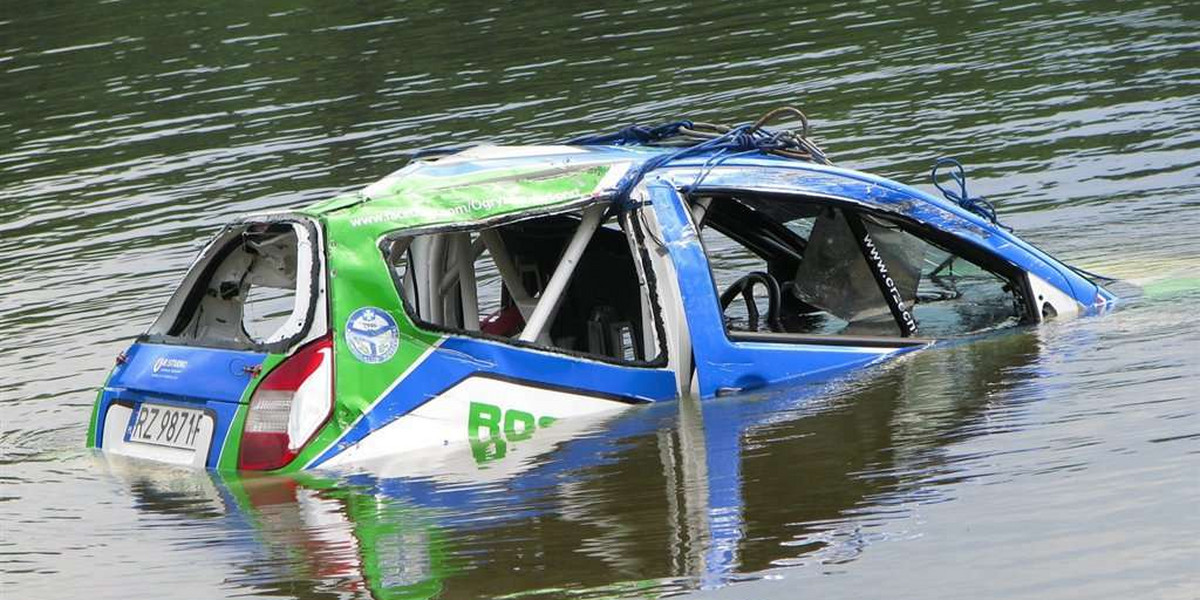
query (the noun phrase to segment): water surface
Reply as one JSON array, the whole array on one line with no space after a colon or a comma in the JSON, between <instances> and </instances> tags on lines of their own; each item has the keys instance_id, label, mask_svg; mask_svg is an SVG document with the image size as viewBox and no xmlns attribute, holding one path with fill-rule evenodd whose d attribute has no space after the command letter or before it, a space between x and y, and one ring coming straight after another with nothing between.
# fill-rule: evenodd
<instances>
[{"instance_id":1,"label":"water surface","mask_svg":"<svg viewBox=\"0 0 1200 600\"><path fill-rule=\"evenodd\" d=\"M1195 598L1200 592L1200 421L1196 409L1200 380L1200 184L1200 17L1184 2L1088 2L712 3L594 3L584 10L553 3L207 3L8 0L0 15L0 409L0 596L16 598L267 597L315 598L652 597L678 593L704 598L895 597L950 598ZM244 479L105 460L82 448L90 405L117 353L148 325L201 243L237 213L298 206L364 185L401 166L411 149L442 144L551 142L587 132L679 118L743 123L780 104L800 105L812 118L816 136L837 163L923 186L934 158L954 154L968 164L972 191L990 198L1021 236L1069 262L1134 281L1147 291L1143 300L1113 314L1008 333L930 350L849 379L714 401L669 403L580 424L483 468L451 451L435 471L399 459L367 473Z\"/></svg>"}]
</instances>

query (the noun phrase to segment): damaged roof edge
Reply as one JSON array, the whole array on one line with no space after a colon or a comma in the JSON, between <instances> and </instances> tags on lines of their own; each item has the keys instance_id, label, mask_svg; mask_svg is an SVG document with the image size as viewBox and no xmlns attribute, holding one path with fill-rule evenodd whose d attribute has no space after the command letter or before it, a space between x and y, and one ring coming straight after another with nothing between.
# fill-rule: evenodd
<instances>
[{"instance_id":1,"label":"damaged roof edge","mask_svg":"<svg viewBox=\"0 0 1200 600\"><path fill-rule=\"evenodd\" d=\"M611 199L612 190L635 163L626 153L589 152L582 150L577 154L541 156L534 159L523 158L487 159L478 162L461 160L459 155L408 166L359 192L356 197L344 196L339 199L310 207L307 212L355 230L384 232L406 229L451 225L475 225L517 213L542 212Z\"/></svg>"},{"instance_id":2,"label":"damaged roof edge","mask_svg":"<svg viewBox=\"0 0 1200 600\"><path fill-rule=\"evenodd\" d=\"M302 212L376 236L400 230L471 226L506 221L518 214L532 216L580 207L608 199L624 177L665 149L639 146L550 146L481 146L427 160L418 159L360 191L342 195L311 206ZM1040 258L1076 292L1095 287L1083 278L1058 267L1053 257L954 203L898 182L860 171L766 155L735 156L711 165L713 156L699 155L679 159L654 171L668 176L679 188L693 185L697 169L705 168L701 189L733 188L830 197L912 213L920 205L954 214L962 226L978 230L969 237L994 237L996 242L1013 244Z\"/></svg>"}]
</instances>

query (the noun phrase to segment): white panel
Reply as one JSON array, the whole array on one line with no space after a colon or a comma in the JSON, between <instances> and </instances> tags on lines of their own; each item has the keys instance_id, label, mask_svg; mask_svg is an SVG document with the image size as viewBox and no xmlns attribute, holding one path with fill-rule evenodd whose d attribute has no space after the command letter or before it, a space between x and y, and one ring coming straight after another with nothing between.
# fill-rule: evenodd
<instances>
[{"instance_id":1,"label":"white panel","mask_svg":"<svg viewBox=\"0 0 1200 600\"><path fill-rule=\"evenodd\" d=\"M604 411L587 415L579 415L557 422L550 427L539 430L528 439L518 442L507 442L504 456L481 462L470 444L462 440L417 451L384 456L353 462L353 468L380 477L427 477L445 484L460 484L477 485L482 482L502 481L516 476L544 462L541 457L558 449L562 444L586 435L615 415L619 415L621 411ZM408 422L414 431L429 421L414 418Z\"/></svg>"},{"instance_id":2,"label":"white panel","mask_svg":"<svg viewBox=\"0 0 1200 600\"><path fill-rule=\"evenodd\" d=\"M468 441L471 403L478 402L496 407L505 414L513 410L529 413L539 420L544 418L559 419L620 410L629 405L620 402L483 377L470 377L408 414L386 425L321 466L335 468L358 462L377 459L423 448L430 448Z\"/></svg>"},{"instance_id":3,"label":"white panel","mask_svg":"<svg viewBox=\"0 0 1200 600\"><path fill-rule=\"evenodd\" d=\"M197 451L133 442L126 442L124 436L132 411L130 407L118 404L111 404L106 415L101 447L105 452L171 464L192 466L201 468L205 467L207 456L211 443L214 427L212 415L205 414L202 418L199 426Z\"/></svg>"},{"instance_id":4,"label":"white panel","mask_svg":"<svg viewBox=\"0 0 1200 600\"><path fill-rule=\"evenodd\" d=\"M1077 316L1083 307L1070 296L1049 283L1029 272L1029 283L1034 296L1031 300L1039 321L1047 319L1043 315L1047 304L1053 308L1055 316L1050 318L1067 319Z\"/></svg>"}]
</instances>

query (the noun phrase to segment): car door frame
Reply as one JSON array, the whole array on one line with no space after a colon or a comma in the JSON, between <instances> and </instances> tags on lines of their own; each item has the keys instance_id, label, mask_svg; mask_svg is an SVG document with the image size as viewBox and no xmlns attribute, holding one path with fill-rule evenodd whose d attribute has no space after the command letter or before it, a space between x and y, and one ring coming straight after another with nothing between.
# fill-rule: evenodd
<instances>
[{"instance_id":1,"label":"car door frame","mask_svg":"<svg viewBox=\"0 0 1200 600\"><path fill-rule=\"evenodd\" d=\"M692 358L691 391L703 398L756 388L775 383L820 378L877 362L889 356L928 346L932 339L837 336L813 336L809 339L789 335L785 338L772 339L771 334L758 334L748 338L732 339L726 333L719 301L719 293L713 282L709 262L685 199L671 182L661 177L646 179L639 193L642 202L651 206L660 243L669 260L680 315L674 327L675 331L686 330Z\"/></svg>"}]
</instances>

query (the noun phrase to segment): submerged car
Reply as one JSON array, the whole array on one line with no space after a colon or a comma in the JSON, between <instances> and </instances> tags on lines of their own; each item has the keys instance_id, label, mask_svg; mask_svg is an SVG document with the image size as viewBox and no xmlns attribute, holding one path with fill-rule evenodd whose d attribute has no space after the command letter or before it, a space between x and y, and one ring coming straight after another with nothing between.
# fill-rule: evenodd
<instances>
[{"instance_id":1,"label":"submerged car","mask_svg":"<svg viewBox=\"0 0 1200 600\"><path fill-rule=\"evenodd\" d=\"M1086 274L1058 261L1002 228L985 201L968 197L959 168L960 191L940 198L880 177L833 166L803 132L770 131L760 123L721 129L685 121L653 129L634 128L554 146L485 146L419 157L374 185L294 212L252 215L228 226L202 251L157 319L119 359L95 404L87 444L112 453L223 470L284 470L344 466L407 451L465 441L483 457L528 439L559 419L692 395L701 399L786 382L827 378L947 339L1104 310L1117 299Z\"/></svg>"}]
</instances>

